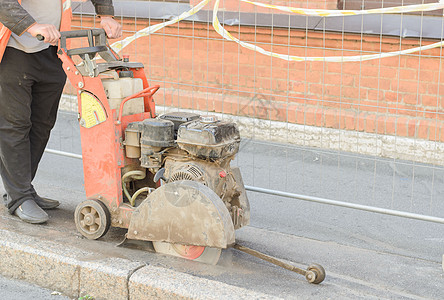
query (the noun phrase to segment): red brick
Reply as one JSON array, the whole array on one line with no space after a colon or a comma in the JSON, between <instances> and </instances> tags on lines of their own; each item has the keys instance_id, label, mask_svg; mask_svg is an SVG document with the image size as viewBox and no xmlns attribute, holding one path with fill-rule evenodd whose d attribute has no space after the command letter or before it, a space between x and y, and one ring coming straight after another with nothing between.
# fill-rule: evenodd
<instances>
[{"instance_id":1,"label":"red brick","mask_svg":"<svg viewBox=\"0 0 444 300\"><path fill-rule=\"evenodd\" d=\"M380 90L373 89L369 89L368 92L368 100L374 100L378 102L379 104L384 98L384 91Z\"/></svg>"},{"instance_id":2,"label":"red brick","mask_svg":"<svg viewBox=\"0 0 444 300\"><path fill-rule=\"evenodd\" d=\"M423 139L428 139L429 123L429 121L427 120L420 120L419 123L418 128L418 132L417 137Z\"/></svg>"},{"instance_id":3,"label":"red brick","mask_svg":"<svg viewBox=\"0 0 444 300\"><path fill-rule=\"evenodd\" d=\"M367 115L366 120L366 126L365 131L370 133L374 133L376 128L376 115L372 115Z\"/></svg>"},{"instance_id":4,"label":"red brick","mask_svg":"<svg viewBox=\"0 0 444 300\"><path fill-rule=\"evenodd\" d=\"M305 124L305 116L304 107L302 106L298 106L296 110L296 123L301 124Z\"/></svg>"},{"instance_id":5,"label":"red brick","mask_svg":"<svg viewBox=\"0 0 444 300\"><path fill-rule=\"evenodd\" d=\"M406 80L404 81L400 81L399 84L399 92L416 94L418 91L418 82L416 81L410 81Z\"/></svg>"},{"instance_id":6,"label":"red brick","mask_svg":"<svg viewBox=\"0 0 444 300\"><path fill-rule=\"evenodd\" d=\"M325 127L332 128L338 128L338 121L337 110L332 109L328 109L325 113Z\"/></svg>"},{"instance_id":7,"label":"red brick","mask_svg":"<svg viewBox=\"0 0 444 300\"><path fill-rule=\"evenodd\" d=\"M441 123L440 128L440 142L444 142L444 123Z\"/></svg>"},{"instance_id":8,"label":"red brick","mask_svg":"<svg viewBox=\"0 0 444 300\"><path fill-rule=\"evenodd\" d=\"M305 125L315 125L315 109L313 108L307 108L305 112Z\"/></svg>"},{"instance_id":9,"label":"red brick","mask_svg":"<svg viewBox=\"0 0 444 300\"><path fill-rule=\"evenodd\" d=\"M406 80L410 80L408 81L415 80L418 78L418 69L409 69L403 68L399 70L399 78L401 81Z\"/></svg>"},{"instance_id":10,"label":"red brick","mask_svg":"<svg viewBox=\"0 0 444 300\"><path fill-rule=\"evenodd\" d=\"M339 85L325 85L324 89L324 93L325 95L334 96L340 96L341 94L341 86Z\"/></svg>"},{"instance_id":11,"label":"red brick","mask_svg":"<svg viewBox=\"0 0 444 300\"><path fill-rule=\"evenodd\" d=\"M398 101L398 96L399 94L394 92L388 91L384 91L384 99L385 101L396 102Z\"/></svg>"},{"instance_id":12,"label":"red brick","mask_svg":"<svg viewBox=\"0 0 444 300\"><path fill-rule=\"evenodd\" d=\"M380 74L380 68L377 66L362 66L361 71L361 76L368 77L370 77L369 76L378 78Z\"/></svg>"},{"instance_id":13,"label":"red brick","mask_svg":"<svg viewBox=\"0 0 444 300\"><path fill-rule=\"evenodd\" d=\"M429 135L428 139L432 141L438 141L439 139L439 127L440 123L437 121L430 121L429 126Z\"/></svg>"},{"instance_id":14,"label":"red brick","mask_svg":"<svg viewBox=\"0 0 444 300\"><path fill-rule=\"evenodd\" d=\"M343 87L342 90L342 96L345 97L355 99L359 99L359 88L351 87Z\"/></svg>"},{"instance_id":15,"label":"red brick","mask_svg":"<svg viewBox=\"0 0 444 300\"><path fill-rule=\"evenodd\" d=\"M429 58L421 57L420 65L420 69L423 70L436 70L437 68L437 63L436 59L432 58ZM416 67L417 69L419 68L417 67Z\"/></svg>"},{"instance_id":16,"label":"red brick","mask_svg":"<svg viewBox=\"0 0 444 300\"><path fill-rule=\"evenodd\" d=\"M377 119L377 125L376 132L379 134L385 134L385 130L386 124L385 126L386 119L387 118L383 116L379 116Z\"/></svg>"},{"instance_id":17,"label":"red brick","mask_svg":"<svg viewBox=\"0 0 444 300\"><path fill-rule=\"evenodd\" d=\"M321 108L317 108L315 112L315 125L320 127L324 126L324 110Z\"/></svg>"},{"instance_id":18,"label":"red brick","mask_svg":"<svg viewBox=\"0 0 444 300\"><path fill-rule=\"evenodd\" d=\"M376 77L361 77L360 84L361 87L364 87L372 89L377 89L378 87L378 78Z\"/></svg>"},{"instance_id":19,"label":"red brick","mask_svg":"<svg viewBox=\"0 0 444 300\"><path fill-rule=\"evenodd\" d=\"M364 131L365 129L365 123L366 117L366 113L360 113L357 117L357 130L360 131Z\"/></svg>"},{"instance_id":20,"label":"red brick","mask_svg":"<svg viewBox=\"0 0 444 300\"><path fill-rule=\"evenodd\" d=\"M401 136L403 137L407 136L407 127L408 119L404 117L398 117L396 121L396 134L397 136Z\"/></svg>"},{"instance_id":21,"label":"red brick","mask_svg":"<svg viewBox=\"0 0 444 300\"><path fill-rule=\"evenodd\" d=\"M402 99L403 103L408 104L416 105L418 102L418 98L416 93L412 94L408 94L404 93L402 95Z\"/></svg>"},{"instance_id":22,"label":"red brick","mask_svg":"<svg viewBox=\"0 0 444 300\"><path fill-rule=\"evenodd\" d=\"M405 65L403 65L407 68L414 69L419 69L419 58L417 57L406 57L405 60ZM421 61L421 65L423 62L424 61Z\"/></svg>"},{"instance_id":23,"label":"red brick","mask_svg":"<svg viewBox=\"0 0 444 300\"><path fill-rule=\"evenodd\" d=\"M419 71L419 80L422 82L427 82L425 83L432 82L435 80L435 73L433 70L429 70L421 68Z\"/></svg>"},{"instance_id":24,"label":"red brick","mask_svg":"<svg viewBox=\"0 0 444 300\"><path fill-rule=\"evenodd\" d=\"M380 74L379 77L384 78L392 79L397 78L398 78L398 68L389 67L381 66Z\"/></svg>"},{"instance_id":25,"label":"red brick","mask_svg":"<svg viewBox=\"0 0 444 300\"><path fill-rule=\"evenodd\" d=\"M394 117L387 117L385 123L385 132L386 134L395 135L396 133L396 118Z\"/></svg>"},{"instance_id":26,"label":"red brick","mask_svg":"<svg viewBox=\"0 0 444 300\"><path fill-rule=\"evenodd\" d=\"M417 123L415 119L410 119L407 124L408 128L408 136L411 137L416 137L416 127L417 127L416 125Z\"/></svg>"},{"instance_id":27,"label":"red brick","mask_svg":"<svg viewBox=\"0 0 444 300\"><path fill-rule=\"evenodd\" d=\"M357 126L356 127L356 122L355 113L351 112L345 112L344 117L344 119L345 129L350 130L355 130Z\"/></svg>"},{"instance_id":28,"label":"red brick","mask_svg":"<svg viewBox=\"0 0 444 300\"><path fill-rule=\"evenodd\" d=\"M438 98L437 96L422 95L421 98L421 102L423 106L431 106L435 107L437 106Z\"/></svg>"}]
</instances>

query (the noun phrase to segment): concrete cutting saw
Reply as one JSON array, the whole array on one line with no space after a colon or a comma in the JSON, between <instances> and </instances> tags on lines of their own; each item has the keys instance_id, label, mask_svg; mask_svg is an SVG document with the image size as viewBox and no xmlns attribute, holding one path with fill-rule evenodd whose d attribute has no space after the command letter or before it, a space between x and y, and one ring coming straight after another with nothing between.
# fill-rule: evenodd
<instances>
[{"instance_id":1,"label":"concrete cutting saw","mask_svg":"<svg viewBox=\"0 0 444 300\"><path fill-rule=\"evenodd\" d=\"M86 199L77 206L74 217L78 231L88 239L97 239L106 234L110 226L128 229L127 239L151 241L156 252L177 256L206 263L216 264L223 248L233 247L303 275L312 283L319 283L325 279L325 270L320 265L312 265L306 270L300 269L269 256L235 243L235 230L250 224L250 208L240 170L230 164L239 150L240 136L238 128L235 123L193 113L180 111L156 115L153 96L161 86L155 85L150 86L146 77L143 64L129 61L128 57L121 58L109 47L105 32L101 29L62 32L58 53L70 82L77 89L78 107L78 118L80 126ZM87 39L87 47L68 49L67 45L78 40L70 40L78 38ZM103 59L98 63L98 54Z\"/></svg>"}]
</instances>

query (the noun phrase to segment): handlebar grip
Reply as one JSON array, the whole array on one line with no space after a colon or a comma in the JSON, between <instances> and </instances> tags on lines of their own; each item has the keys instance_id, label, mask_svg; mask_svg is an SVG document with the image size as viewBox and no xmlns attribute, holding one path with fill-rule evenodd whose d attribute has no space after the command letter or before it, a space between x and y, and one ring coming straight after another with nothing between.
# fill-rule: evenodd
<instances>
[{"instance_id":1,"label":"handlebar grip","mask_svg":"<svg viewBox=\"0 0 444 300\"><path fill-rule=\"evenodd\" d=\"M61 37L64 38L72 38L89 37L90 35L94 36L98 36L106 34L104 29L89 29L87 30L81 30L67 31L61 32Z\"/></svg>"}]
</instances>

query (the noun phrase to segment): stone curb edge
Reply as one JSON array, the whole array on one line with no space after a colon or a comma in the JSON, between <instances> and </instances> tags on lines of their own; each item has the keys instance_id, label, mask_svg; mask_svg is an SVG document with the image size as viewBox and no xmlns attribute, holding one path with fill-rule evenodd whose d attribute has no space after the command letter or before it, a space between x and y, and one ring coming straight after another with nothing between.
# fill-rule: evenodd
<instances>
[{"instance_id":1,"label":"stone curb edge","mask_svg":"<svg viewBox=\"0 0 444 300\"><path fill-rule=\"evenodd\" d=\"M97 299L278 299L272 296L252 291L242 288L160 267L152 266L143 262L132 261L122 258L100 256L100 253L94 253L66 246L62 244L20 234L6 230L0 230L0 272L3 276L26 281L51 290L60 292L67 296L76 298L87 295L91 296Z\"/></svg>"}]
</instances>

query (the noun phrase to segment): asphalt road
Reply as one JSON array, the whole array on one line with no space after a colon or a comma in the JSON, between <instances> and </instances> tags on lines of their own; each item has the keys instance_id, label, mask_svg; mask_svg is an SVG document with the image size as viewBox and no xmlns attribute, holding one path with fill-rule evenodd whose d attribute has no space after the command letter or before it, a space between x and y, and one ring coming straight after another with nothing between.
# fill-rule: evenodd
<instances>
[{"instance_id":1,"label":"asphalt road","mask_svg":"<svg viewBox=\"0 0 444 300\"><path fill-rule=\"evenodd\" d=\"M328 277L320 286L309 285L295 274L278 268L232 249L223 251L220 263L214 267L202 267L198 264L179 263L174 259L159 258L159 255L136 253L142 257L169 268L287 298L345 298L438 299L442 297L444 289L444 274L441 268L441 260L444 253L444 225L383 215L249 192L251 211L251 225L237 232L238 242L303 266L313 262L321 263L327 271ZM243 142L240 153L234 163L240 166L246 185L254 186L374 206L444 217L443 183L444 179L444 168L338 152L276 144L249 140ZM83 185L82 164L80 160L45 153L35 183L36 188L44 196L60 199L63 203L61 209L51 212L51 217L58 225L58 230L75 231L72 216L75 207L83 198ZM78 134L78 125L74 114L61 113L50 143L49 148L80 154L80 140ZM120 230L112 228L103 243L115 243L125 234Z\"/></svg>"},{"instance_id":2,"label":"asphalt road","mask_svg":"<svg viewBox=\"0 0 444 300\"><path fill-rule=\"evenodd\" d=\"M57 292L42 288L29 283L17 280L13 280L0 276L0 295L1 299L16 300L26 300L45 299L62 300L66 300L71 299L64 296Z\"/></svg>"}]
</instances>

